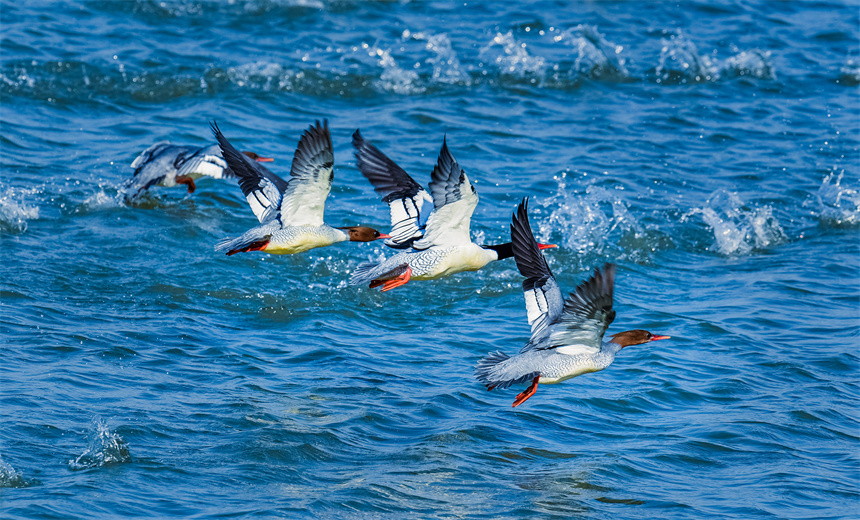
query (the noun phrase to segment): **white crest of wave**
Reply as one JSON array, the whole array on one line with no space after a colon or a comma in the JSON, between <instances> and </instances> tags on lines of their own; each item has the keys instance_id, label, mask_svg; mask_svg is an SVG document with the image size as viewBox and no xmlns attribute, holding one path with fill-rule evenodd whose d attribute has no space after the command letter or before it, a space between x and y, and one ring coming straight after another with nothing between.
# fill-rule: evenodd
<instances>
[{"instance_id":1,"label":"white crest of wave","mask_svg":"<svg viewBox=\"0 0 860 520\"><path fill-rule=\"evenodd\" d=\"M479 56L483 59L488 59L497 65L502 75L510 75L522 78L528 76L537 76L537 78L532 78L532 82L543 78L545 67L545 61L542 57L529 55L526 44L518 42L514 37L512 31L503 34L499 32L480 52Z\"/></svg>"},{"instance_id":2,"label":"white crest of wave","mask_svg":"<svg viewBox=\"0 0 860 520\"><path fill-rule=\"evenodd\" d=\"M769 206L757 207L747 207L735 193L719 189L708 199L706 207L692 210L681 217L681 221L685 222L692 216L701 214L703 221L713 230L715 242L710 249L725 255L748 253L754 249L762 249L784 241L788 238Z\"/></svg>"},{"instance_id":3,"label":"white crest of wave","mask_svg":"<svg viewBox=\"0 0 860 520\"><path fill-rule=\"evenodd\" d=\"M370 45L364 42L362 46L368 53L372 57L376 58L379 66L383 67L383 71L376 85L382 90L404 95L409 95L422 93L427 89L423 86L419 85L419 77L416 71L402 69L391 55L389 50L382 49L375 45Z\"/></svg>"},{"instance_id":4,"label":"white crest of wave","mask_svg":"<svg viewBox=\"0 0 860 520\"><path fill-rule=\"evenodd\" d=\"M820 218L822 222L839 226L852 226L860 224L860 190L848 187L842 186L844 170L836 176L835 172L828 174L823 181L816 195L820 208Z\"/></svg>"},{"instance_id":5,"label":"white crest of wave","mask_svg":"<svg viewBox=\"0 0 860 520\"><path fill-rule=\"evenodd\" d=\"M17 231L22 232L26 230L28 221L39 218L39 207L33 202L27 199L31 196L40 193L40 188L30 188L24 189L11 187L6 189L4 194L0 195L0 222Z\"/></svg>"},{"instance_id":6,"label":"white crest of wave","mask_svg":"<svg viewBox=\"0 0 860 520\"><path fill-rule=\"evenodd\" d=\"M71 470L80 470L103 466L109 464L127 462L131 460L128 444L117 434L110 431L106 423L96 416L93 421L93 429L90 433L90 439L87 449L75 459L68 462Z\"/></svg>"}]
</instances>

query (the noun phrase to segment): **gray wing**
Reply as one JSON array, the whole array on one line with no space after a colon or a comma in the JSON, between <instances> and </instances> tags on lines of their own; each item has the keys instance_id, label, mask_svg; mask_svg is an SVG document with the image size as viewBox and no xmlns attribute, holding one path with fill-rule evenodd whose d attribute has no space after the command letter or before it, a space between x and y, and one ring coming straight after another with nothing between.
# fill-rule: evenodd
<instances>
[{"instance_id":1,"label":"gray wing","mask_svg":"<svg viewBox=\"0 0 860 520\"><path fill-rule=\"evenodd\" d=\"M526 279L522 282L528 318L532 331L532 338L543 336L549 324L557 319L562 313L564 305L563 295L546 261L545 257L539 248L530 227L528 216L528 198L524 198L513 217L511 225L511 240L515 261L520 272ZM523 350L529 349L524 346Z\"/></svg>"},{"instance_id":2,"label":"gray wing","mask_svg":"<svg viewBox=\"0 0 860 520\"><path fill-rule=\"evenodd\" d=\"M422 212L424 203L432 200L427 192L406 172L377 148L361 136L360 131L356 130L352 137L358 169L371 183L376 191L389 206L391 218L391 238L386 240L384 244L396 249L405 249L410 247L415 240L420 238L424 235Z\"/></svg>"},{"instance_id":3,"label":"gray wing","mask_svg":"<svg viewBox=\"0 0 860 520\"><path fill-rule=\"evenodd\" d=\"M220 179L224 177L224 171L229 167L223 158L218 143L210 146L190 150L187 152L179 154L174 162L174 166L177 170L176 175L197 178L204 176Z\"/></svg>"},{"instance_id":4,"label":"gray wing","mask_svg":"<svg viewBox=\"0 0 860 520\"><path fill-rule=\"evenodd\" d=\"M567 354L572 354L578 352L592 354L599 350L605 332L616 316L613 307L613 293L616 268L614 264L605 263L602 270L596 267L594 275L578 286L565 302L561 315L551 323L544 334L545 340L533 348L539 349L564 347ZM529 344L534 343L534 336Z\"/></svg>"},{"instance_id":5,"label":"gray wing","mask_svg":"<svg viewBox=\"0 0 860 520\"><path fill-rule=\"evenodd\" d=\"M435 209L428 219L423 238L413 243L414 248L420 250L432 247L447 247L470 243L470 220L478 201L477 193L464 171L450 152L444 139L429 187Z\"/></svg>"},{"instance_id":6,"label":"gray wing","mask_svg":"<svg viewBox=\"0 0 860 520\"><path fill-rule=\"evenodd\" d=\"M221 149L221 153L229 168L238 178L240 187L253 212L261 223L265 223L277 217L282 199L282 194L287 185L286 181L253 161L249 161L223 135L215 122L212 122L211 127Z\"/></svg>"},{"instance_id":7,"label":"gray wing","mask_svg":"<svg viewBox=\"0 0 860 520\"><path fill-rule=\"evenodd\" d=\"M162 141L151 146L145 150L130 164L131 168L136 168L135 176L139 173L141 167L163 153L169 148L171 147L169 141Z\"/></svg>"},{"instance_id":8,"label":"gray wing","mask_svg":"<svg viewBox=\"0 0 860 520\"><path fill-rule=\"evenodd\" d=\"M298 226L305 225L318 226L323 224L325 201L330 191L333 179L333 147L327 121L325 119L322 126L318 120L304 132L298 144L291 167L291 176L281 202L281 221L284 226Z\"/></svg>"}]
</instances>

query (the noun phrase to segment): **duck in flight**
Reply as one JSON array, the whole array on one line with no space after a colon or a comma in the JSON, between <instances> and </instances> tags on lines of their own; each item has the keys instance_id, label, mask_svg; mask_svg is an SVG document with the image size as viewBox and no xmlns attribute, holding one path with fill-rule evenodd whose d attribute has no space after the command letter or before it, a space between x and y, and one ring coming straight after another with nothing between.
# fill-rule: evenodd
<instances>
[{"instance_id":1,"label":"duck in flight","mask_svg":"<svg viewBox=\"0 0 860 520\"><path fill-rule=\"evenodd\" d=\"M239 252L260 251L273 254L294 254L344 241L368 242L389 237L374 229L362 226L332 227L323 221L325 203L330 191L333 179L333 149L327 120L321 125L319 121L305 130L296 149L288 181L244 159L221 132L216 123L212 123L212 128L226 163L238 176L241 189L260 224L238 237L221 241L215 247L215 251L225 251L228 256Z\"/></svg>"},{"instance_id":2,"label":"duck in flight","mask_svg":"<svg viewBox=\"0 0 860 520\"><path fill-rule=\"evenodd\" d=\"M369 284L369 288L382 287L382 291L387 291L405 284L411 280L431 280L464 271L477 271L490 262L514 256L511 243L483 246L475 244L470 238L470 221L478 200L477 192L466 174L451 153L444 139L427 191L406 172L356 131L353 140L358 168L374 187L376 191L389 206L392 223L390 237L385 243L390 247L405 250L379 263L364 263L351 274L350 285ZM556 245L537 244L542 250ZM428 207L432 203L432 213Z\"/></svg>"},{"instance_id":3,"label":"duck in flight","mask_svg":"<svg viewBox=\"0 0 860 520\"><path fill-rule=\"evenodd\" d=\"M227 164L223 158L218 143L202 147L171 145L167 140L151 146L143 152L132 162L131 167L135 169L133 177L124 183L123 190L127 200L132 200L152 186L170 187L185 185L189 194L196 190L195 180L204 177L210 177L215 179L236 178L236 174ZM244 151L241 153L244 160L250 162L272 162L272 158L260 156L254 152ZM263 166L258 166L265 170Z\"/></svg>"},{"instance_id":4,"label":"duck in flight","mask_svg":"<svg viewBox=\"0 0 860 520\"><path fill-rule=\"evenodd\" d=\"M557 383L586 373L600 371L611 365L619 351L626 347L670 338L643 330L629 330L611 335L609 341L603 341L603 336L615 317L613 306L613 292L616 266L607 263L565 299L532 234L527 213L527 199L523 199L512 219L511 232L514 255L520 273L526 277L523 284L528 320L532 330L531 340L513 357L498 351L480 360L475 369L476 378L491 390L531 381L527 389L516 396L513 407L520 405L536 393L538 383Z\"/></svg>"}]
</instances>

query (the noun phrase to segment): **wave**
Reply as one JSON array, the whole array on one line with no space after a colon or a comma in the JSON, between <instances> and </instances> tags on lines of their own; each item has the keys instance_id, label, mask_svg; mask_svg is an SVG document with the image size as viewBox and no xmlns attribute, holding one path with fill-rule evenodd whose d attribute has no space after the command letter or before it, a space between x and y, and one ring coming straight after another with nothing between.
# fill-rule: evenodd
<instances>
[{"instance_id":1,"label":"wave","mask_svg":"<svg viewBox=\"0 0 860 520\"><path fill-rule=\"evenodd\" d=\"M403 30L399 42L337 46L299 51L285 62L277 60L259 60L235 64L182 65L138 66L117 59L89 62L74 60L45 61L31 60L7 61L0 70L0 94L32 96L52 102L83 99L117 101L117 94L124 94L134 101L157 103L188 96L210 95L228 90L258 90L276 92L295 92L313 96L366 96L376 91L410 96L423 94L430 88L470 87L485 83L508 85L529 84L540 88L563 89L577 88L582 78L606 81L631 81L637 76L629 68L624 52L631 47L610 42L594 26L581 24L568 29L539 30L536 37L527 41L511 32L496 31L474 56L458 53L449 35ZM660 84L705 83L727 78L746 77L768 80L776 79L770 52L757 49L735 51L734 55L721 62L699 51L695 43L680 30L666 31L662 49L652 74L643 70L638 76ZM858 68L850 61L839 78L846 82L857 81ZM401 43L396 56L392 47ZM575 56L570 57L569 48L575 49Z\"/></svg>"},{"instance_id":2,"label":"wave","mask_svg":"<svg viewBox=\"0 0 860 520\"><path fill-rule=\"evenodd\" d=\"M130 462L131 458L128 444L116 433L110 431L107 425L99 418L94 418L93 423L93 428L90 433L90 439L87 449L78 457L67 462L71 470L81 470L94 468L112 464Z\"/></svg>"}]
</instances>

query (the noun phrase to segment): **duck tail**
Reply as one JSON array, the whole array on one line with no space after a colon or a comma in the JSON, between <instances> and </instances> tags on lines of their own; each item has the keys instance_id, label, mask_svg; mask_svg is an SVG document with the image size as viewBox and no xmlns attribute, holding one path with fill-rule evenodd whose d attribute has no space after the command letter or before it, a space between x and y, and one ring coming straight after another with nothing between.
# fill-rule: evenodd
<instances>
[{"instance_id":1,"label":"duck tail","mask_svg":"<svg viewBox=\"0 0 860 520\"><path fill-rule=\"evenodd\" d=\"M506 388L512 385L521 383L532 380L536 376L541 374L538 372L531 372L524 374L515 367L506 362L512 358L503 352L497 351L486 356L479 361L474 370L475 377L490 390L497 388L502 389Z\"/></svg>"}]
</instances>

